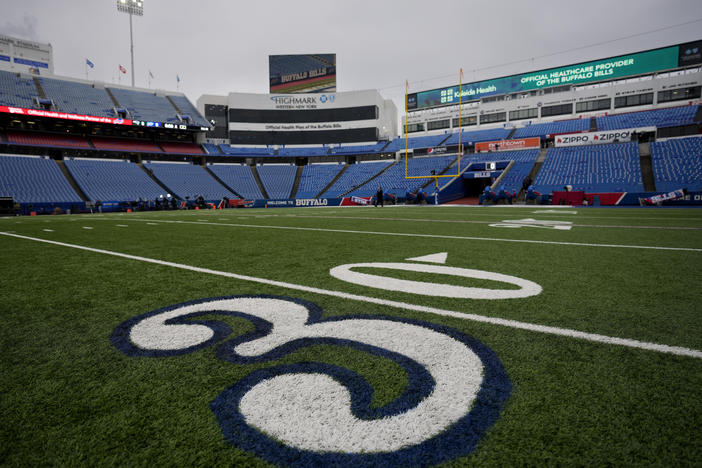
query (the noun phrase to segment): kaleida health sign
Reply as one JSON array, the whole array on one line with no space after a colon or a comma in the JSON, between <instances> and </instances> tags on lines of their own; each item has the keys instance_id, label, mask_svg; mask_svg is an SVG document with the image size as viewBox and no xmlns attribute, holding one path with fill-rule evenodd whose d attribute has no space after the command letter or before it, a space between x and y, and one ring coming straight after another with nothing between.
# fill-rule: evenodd
<instances>
[{"instance_id":1,"label":"kaleida health sign","mask_svg":"<svg viewBox=\"0 0 702 468\"><path fill-rule=\"evenodd\" d=\"M479 142L475 144L475 152L502 151L527 149L540 148L540 137L532 137L528 138L510 140L506 140L483 142Z\"/></svg>"}]
</instances>

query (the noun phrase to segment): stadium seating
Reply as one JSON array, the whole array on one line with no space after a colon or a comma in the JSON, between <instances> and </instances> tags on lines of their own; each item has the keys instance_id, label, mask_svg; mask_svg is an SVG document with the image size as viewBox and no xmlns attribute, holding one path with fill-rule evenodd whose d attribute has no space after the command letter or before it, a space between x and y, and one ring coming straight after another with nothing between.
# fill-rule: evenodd
<instances>
[{"instance_id":1,"label":"stadium seating","mask_svg":"<svg viewBox=\"0 0 702 468\"><path fill-rule=\"evenodd\" d=\"M201 195L206 200L211 202L221 200L222 197L235 198L235 195L220 184L213 178L200 166L191 164L179 163L167 163L145 162L144 166L153 171L154 176L157 178L179 198L184 199L187 197L194 200Z\"/></svg>"},{"instance_id":2,"label":"stadium seating","mask_svg":"<svg viewBox=\"0 0 702 468\"><path fill-rule=\"evenodd\" d=\"M337 155L360 154L372 154L381 153L388 144L388 141L381 141L374 144L362 145L358 145L338 146L331 148L331 154Z\"/></svg>"},{"instance_id":3,"label":"stadium seating","mask_svg":"<svg viewBox=\"0 0 702 468\"><path fill-rule=\"evenodd\" d=\"M251 148L243 147L233 147L230 145L224 144L219 145L221 150L224 155L235 156L274 156L272 148L250 147Z\"/></svg>"},{"instance_id":4,"label":"stadium seating","mask_svg":"<svg viewBox=\"0 0 702 468\"><path fill-rule=\"evenodd\" d=\"M209 127L210 125L206 120L197 110L193 104L184 96L180 95L168 95L168 97L177 107L181 111L181 115L188 115L192 120L192 125L196 125L205 126Z\"/></svg>"},{"instance_id":5,"label":"stadium seating","mask_svg":"<svg viewBox=\"0 0 702 468\"><path fill-rule=\"evenodd\" d=\"M333 179L343 168L345 164L309 164L303 168L296 196L298 198L312 198L317 196L323 188L327 186Z\"/></svg>"},{"instance_id":6,"label":"stadium seating","mask_svg":"<svg viewBox=\"0 0 702 468\"><path fill-rule=\"evenodd\" d=\"M464 129L461 138L461 144L465 145L478 142L485 141L501 140L507 138L512 129L499 127L501 128L497 128L471 131ZM454 132L444 143L444 145L454 145L458 144L458 132Z\"/></svg>"},{"instance_id":7,"label":"stadium seating","mask_svg":"<svg viewBox=\"0 0 702 468\"><path fill-rule=\"evenodd\" d=\"M283 165L269 164L256 167L257 171L269 198L290 198L291 193L295 179L297 168L295 165Z\"/></svg>"},{"instance_id":8,"label":"stadium seating","mask_svg":"<svg viewBox=\"0 0 702 468\"><path fill-rule=\"evenodd\" d=\"M177 110L164 96L158 96L153 93L131 90L120 88L109 88L112 94L118 102L120 107L128 109L132 119L161 122L166 122L181 123L177 116Z\"/></svg>"},{"instance_id":9,"label":"stadium seating","mask_svg":"<svg viewBox=\"0 0 702 468\"><path fill-rule=\"evenodd\" d=\"M165 195L164 190L149 177L138 165L127 160L112 160L96 159L68 158L63 161L78 185L92 201L100 200L104 202L109 201L135 201L139 199L148 200L156 199L160 195Z\"/></svg>"},{"instance_id":10,"label":"stadium seating","mask_svg":"<svg viewBox=\"0 0 702 468\"><path fill-rule=\"evenodd\" d=\"M89 142L83 138L78 136L72 136L60 134L51 134L28 132L23 132L7 131L8 141L13 144L52 147L66 147L91 149Z\"/></svg>"},{"instance_id":11,"label":"stadium seating","mask_svg":"<svg viewBox=\"0 0 702 468\"><path fill-rule=\"evenodd\" d=\"M432 180L431 178L411 179L405 179L405 162L402 160L384 172L378 177L348 194L350 196L371 196L376 193L378 186L382 187L385 193L391 193L403 198L406 190L415 191ZM417 177L430 175L434 169L437 175L456 160L456 156L450 156L413 158L407 160L407 175ZM435 187L431 186L427 191L430 192L434 191Z\"/></svg>"},{"instance_id":12,"label":"stadium seating","mask_svg":"<svg viewBox=\"0 0 702 468\"><path fill-rule=\"evenodd\" d=\"M46 157L0 155L0 196L11 196L16 201L22 203L82 203L81 198L72 188L54 160Z\"/></svg>"},{"instance_id":13,"label":"stadium seating","mask_svg":"<svg viewBox=\"0 0 702 468\"><path fill-rule=\"evenodd\" d=\"M149 141L145 141L121 139L112 138L92 137L91 140L95 148L100 150L130 152L139 152L162 153L161 149L154 143Z\"/></svg>"},{"instance_id":14,"label":"stadium seating","mask_svg":"<svg viewBox=\"0 0 702 468\"><path fill-rule=\"evenodd\" d=\"M637 143L623 143L602 145L552 148L548 151L546 159L533 185L540 193L547 193L557 190L563 190L564 185L572 185L573 190L582 190L589 193L598 192L643 192L639 152Z\"/></svg>"},{"instance_id":15,"label":"stadium seating","mask_svg":"<svg viewBox=\"0 0 702 468\"><path fill-rule=\"evenodd\" d=\"M353 188L363 183L383 170L393 163L393 161L375 161L377 162L359 163L351 165L331 187L321 195L329 198L337 197L347 192Z\"/></svg>"},{"instance_id":16,"label":"stadium seating","mask_svg":"<svg viewBox=\"0 0 702 468\"><path fill-rule=\"evenodd\" d=\"M702 138L698 137L681 138L651 143L651 157L656 189L665 192L686 188L692 191L702 191Z\"/></svg>"},{"instance_id":17,"label":"stadium seating","mask_svg":"<svg viewBox=\"0 0 702 468\"><path fill-rule=\"evenodd\" d=\"M570 133L588 131L590 130L590 118L585 118L583 119L579 119L533 124L518 128L512 136L512 138L542 137L549 135L564 133Z\"/></svg>"},{"instance_id":18,"label":"stadium seating","mask_svg":"<svg viewBox=\"0 0 702 468\"><path fill-rule=\"evenodd\" d=\"M204 143L203 146L208 154L211 155L222 155L222 153L218 145L213 144L209 143Z\"/></svg>"},{"instance_id":19,"label":"stadium seating","mask_svg":"<svg viewBox=\"0 0 702 468\"><path fill-rule=\"evenodd\" d=\"M493 187L493 191L498 191L502 188L510 192L515 189L518 193L521 188L523 179L531 172L539 152L538 148L529 150L507 151L498 153L482 154L477 157L466 158L466 163L484 161L515 161L510 170L504 176L497 187Z\"/></svg>"},{"instance_id":20,"label":"stadium seating","mask_svg":"<svg viewBox=\"0 0 702 468\"><path fill-rule=\"evenodd\" d=\"M0 105L27 108L31 109L36 108L33 98L39 96L35 83L31 77L22 77L15 73L4 71L0 71Z\"/></svg>"},{"instance_id":21,"label":"stadium seating","mask_svg":"<svg viewBox=\"0 0 702 468\"><path fill-rule=\"evenodd\" d=\"M679 126L693 123L694 118L699 106L684 106L645 111L635 112L611 115L597 118L597 128L602 131L619 129L643 127L656 127L660 128L674 126Z\"/></svg>"},{"instance_id":22,"label":"stadium seating","mask_svg":"<svg viewBox=\"0 0 702 468\"><path fill-rule=\"evenodd\" d=\"M95 116L116 117L114 110L115 105L110 98L105 89L97 89L89 84L39 77L38 79L45 94L48 99L52 99L57 111L78 114Z\"/></svg>"},{"instance_id":23,"label":"stadium seating","mask_svg":"<svg viewBox=\"0 0 702 468\"><path fill-rule=\"evenodd\" d=\"M199 145L193 143L173 142L161 142L159 144L163 150L167 153L188 154L204 154L202 150Z\"/></svg>"},{"instance_id":24,"label":"stadium seating","mask_svg":"<svg viewBox=\"0 0 702 468\"><path fill-rule=\"evenodd\" d=\"M404 137L398 137L393 140L384 148L384 152L394 152L404 150L406 146L409 148L427 148L440 145L449 136L446 134L441 134L439 135L434 135L409 137L406 142Z\"/></svg>"},{"instance_id":25,"label":"stadium seating","mask_svg":"<svg viewBox=\"0 0 702 468\"><path fill-rule=\"evenodd\" d=\"M327 147L282 147L278 149L278 155L281 156L299 157L316 156L327 156L329 151Z\"/></svg>"},{"instance_id":26,"label":"stadium seating","mask_svg":"<svg viewBox=\"0 0 702 468\"><path fill-rule=\"evenodd\" d=\"M245 199L262 199L264 198L249 166L236 164L222 164L216 163L208 166L210 170L226 184L234 190Z\"/></svg>"}]
</instances>

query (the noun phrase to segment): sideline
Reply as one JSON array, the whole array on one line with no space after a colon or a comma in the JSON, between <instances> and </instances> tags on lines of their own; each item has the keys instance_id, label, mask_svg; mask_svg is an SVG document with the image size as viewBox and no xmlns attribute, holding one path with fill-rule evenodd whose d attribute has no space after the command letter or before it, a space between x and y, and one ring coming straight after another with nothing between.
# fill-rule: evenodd
<instances>
[{"instance_id":1,"label":"sideline","mask_svg":"<svg viewBox=\"0 0 702 468\"><path fill-rule=\"evenodd\" d=\"M15 234L0 231L0 235L97 253L201 273L214 275L290 289L380 305L450 317L554 335L562 336L594 342L653 351L702 359L702 351L678 346L673 346L623 338L613 337L569 329L491 317L436 308L330 290L244 275L198 267L101 249Z\"/></svg>"},{"instance_id":2,"label":"sideline","mask_svg":"<svg viewBox=\"0 0 702 468\"><path fill-rule=\"evenodd\" d=\"M148 223L163 223L200 225L234 227L249 228L289 230L355 234L380 235L389 236L463 240L521 243L556 245L615 248L677 251L702 252L702 248L671 247L612 244L601 244L559 241L550 241L523 239L489 238L485 237L459 236L432 234L408 233L352 230L317 228L293 226L256 225L235 223L192 221L155 219L137 218L135 217L130 220ZM124 218L101 218L95 220L118 221L123 221Z\"/></svg>"}]
</instances>

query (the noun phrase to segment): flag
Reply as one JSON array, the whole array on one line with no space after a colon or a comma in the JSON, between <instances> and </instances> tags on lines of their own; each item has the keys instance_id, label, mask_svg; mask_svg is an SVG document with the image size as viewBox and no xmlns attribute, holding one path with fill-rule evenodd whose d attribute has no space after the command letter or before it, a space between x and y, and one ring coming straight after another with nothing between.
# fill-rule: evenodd
<instances>
[{"instance_id":1,"label":"flag","mask_svg":"<svg viewBox=\"0 0 702 468\"><path fill-rule=\"evenodd\" d=\"M181 81L179 75L177 75L176 78L178 83Z\"/></svg>"},{"instance_id":2,"label":"flag","mask_svg":"<svg viewBox=\"0 0 702 468\"><path fill-rule=\"evenodd\" d=\"M460 69L460 77L462 81L464 76L463 72L463 70L461 67Z\"/></svg>"},{"instance_id":3,"label":"flag","mask_svg":"<svg viewBox=\"0 0 702 468\"><path fill-rule=\"evenodd\" d=\"M406 81L406 90L410 89L409 88L409 84L407 79Z\"/></svg>"},{"instance_id":4,"label":"flag","mask_svg":"<svg viewBox=\"0 0 702 468\"><path fill-rule=\"evenodd\" d=\"M119 71L124 74L126 74L127 71L125 67L123 67L120 63L119 67Z\"/></svg>"},{"instance_id":5,"label":"flag","mask_svg":"<svg viewBox=\"0 0 702 468\"><path fill-rule=\"evenodd\" d=\"M94 63L88 59L86 57L86 65L90 67L90 68L94 68Z\"/></svg>"},{"instance_id":6,"label":"flag","mask_svg":"<svg viewBox=\"0 0 702 468\"><path fill-rule=\"evenodd\" d=\"M153 79L154 77L153 72L152 74L151 70L149 70L149 77Z\"/></svg>"}]
</instances>

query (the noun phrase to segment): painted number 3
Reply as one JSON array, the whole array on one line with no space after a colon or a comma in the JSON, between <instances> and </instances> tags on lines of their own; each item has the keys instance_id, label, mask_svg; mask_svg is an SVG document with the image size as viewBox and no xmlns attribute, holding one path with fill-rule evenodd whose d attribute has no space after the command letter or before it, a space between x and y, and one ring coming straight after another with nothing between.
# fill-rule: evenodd
<instances>
[{"instance_id":1,"label":"painted number 3","mask_svg":"<svg viewBox=\"0 0 702 468\"><path fill-rule=\"evenodd\" d=\"M353 348L392 360L406 371L408 383L403 393L383 407L371 407L373 389L361 376L345 368L321 363L300 363L257 370L221 393L211 403L211 408L226 438L234 445L274 464L297 466L409 466L439 463L471 452L484 432L494 423L511 390L509 379L495 354L480 342L453 329L423 322L386 317L349 317L323 319L319 306L301 300L268 296L236 296L200 300L153 311L126 321L114 330L111 339L115 347L129 356L165 357L186 354L217 344L216 353L220 359L239 364L274 360L304 346L327 344ZM242 317L253 323L256 331L227 340L233 330L224 322L203 319L213 315Z\"/></svg>"}]
</instances>

